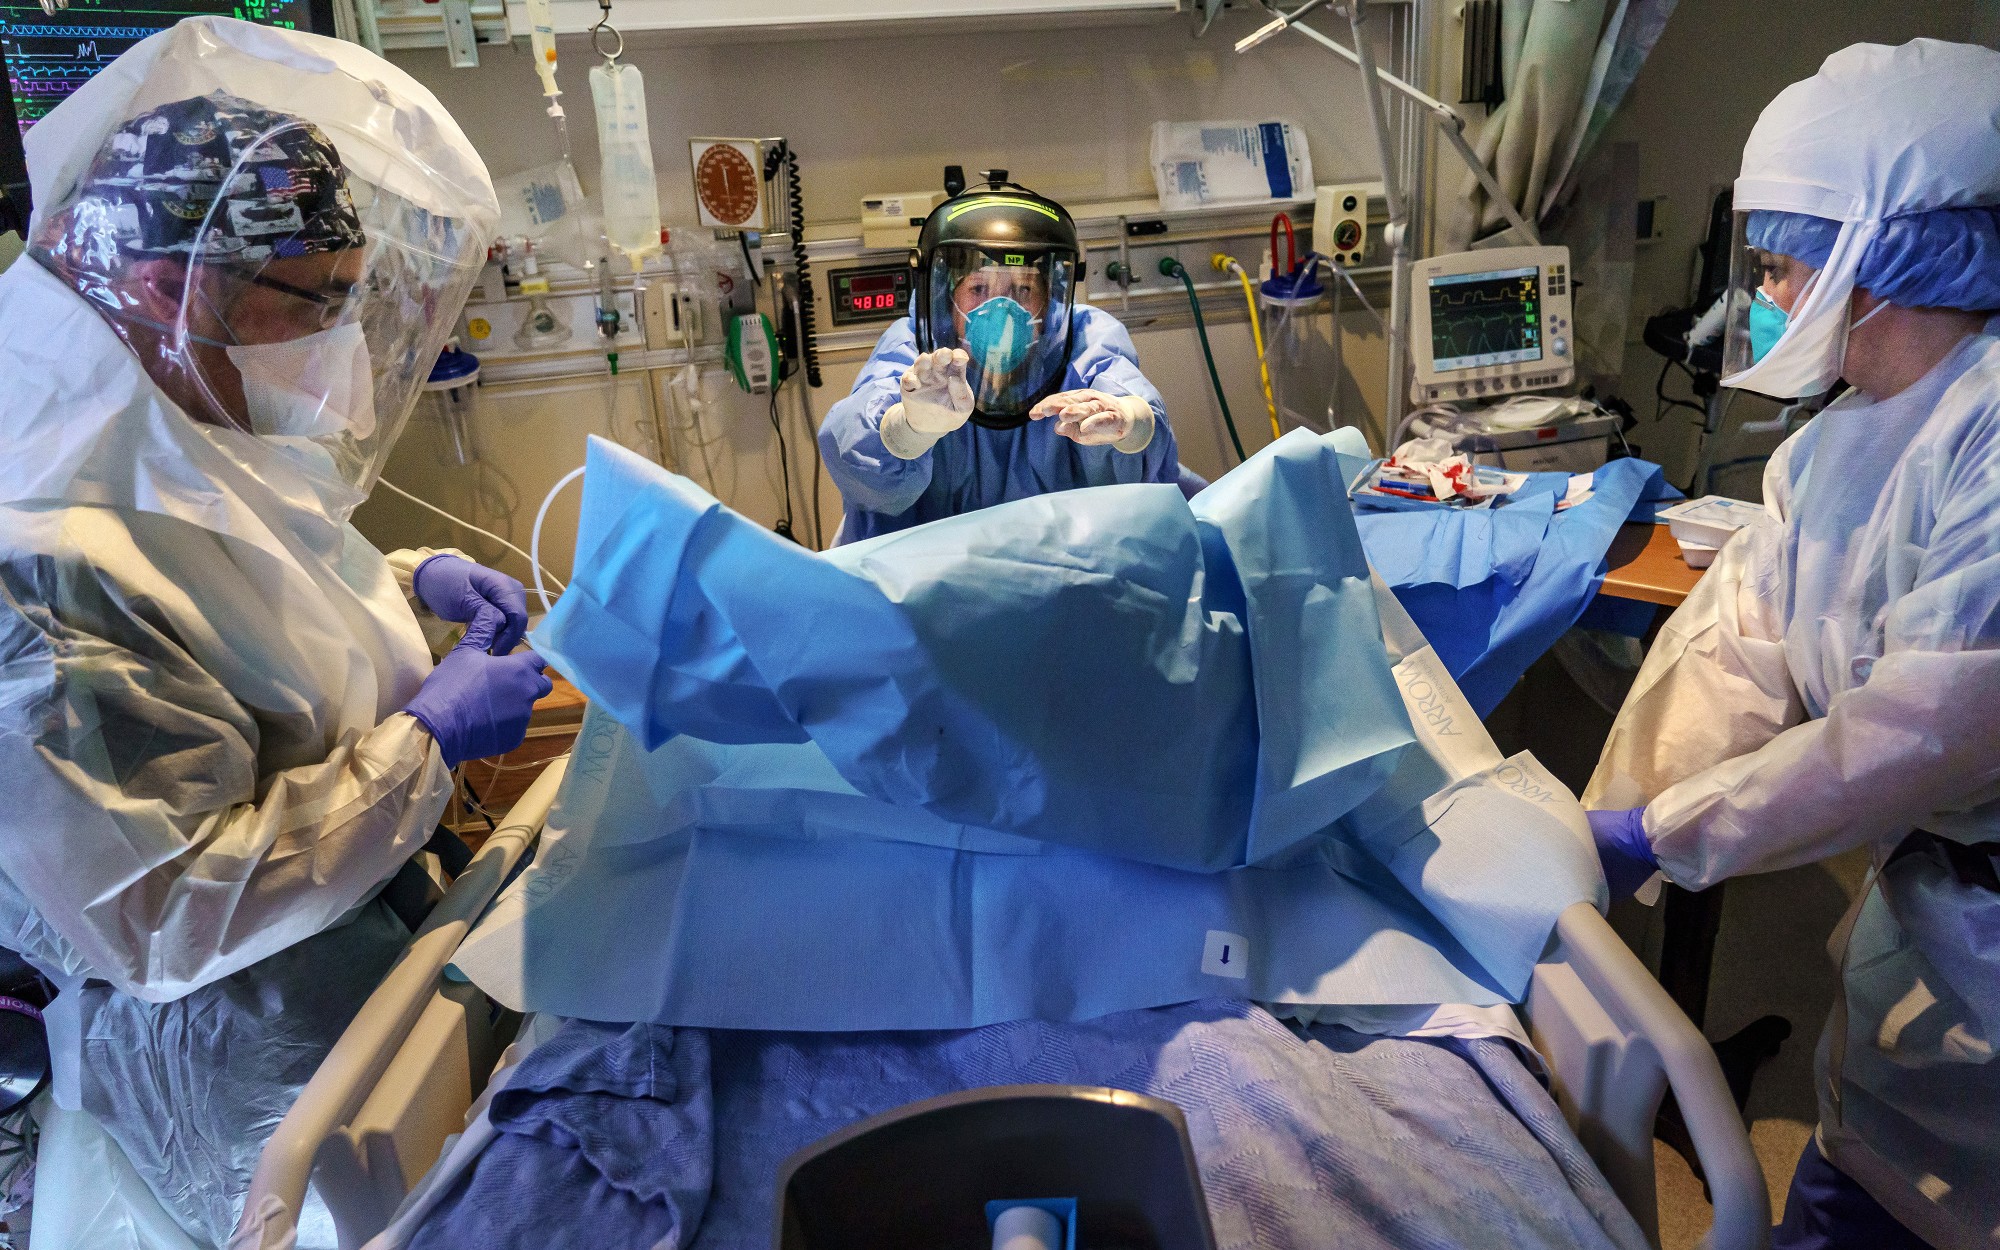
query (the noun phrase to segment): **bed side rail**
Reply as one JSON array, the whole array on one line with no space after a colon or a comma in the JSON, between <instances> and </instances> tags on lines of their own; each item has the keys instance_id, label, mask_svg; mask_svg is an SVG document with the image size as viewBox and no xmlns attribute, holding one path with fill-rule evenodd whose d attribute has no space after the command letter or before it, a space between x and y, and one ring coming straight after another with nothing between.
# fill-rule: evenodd
<instances>
[{"instance_id":1,"label":"bed side rail","mask_svg":"<svg viewBox=\"0 0 2000 1250\"><path fill-rule=\"evenodd\" d=\"M566 770L566 759L558 758L540 775L440 900L413 939L339 1039L266 1144L252 1179L230 1250L278 1250L292 1245L309 1182L323 1146L357 1115L382 1076L436 1000L443 970L523 853L538 837Z\"/></svg>"},{"instance_id":2,"label":"bed side rail","mask_svg":"<svg viewBox=\"0 0 2000 1250\"><path fill-rule=\"evenodd\" d=\"M1554 1071L1552 1082L1559 1104L1616 1192L1657 1245L1657 1212L1652 1141L1654 1120L1664 1091L1671 1086L1694 1143L1713 1195L1714 1221L1703 1243L1710 1250L1760 1250L1768 1244L1770 1213L1766 1184L1741 1117L1709 1043L1593 907L1578 902L1559 917L1554 957L1537 967L1524 1008L1533 1040Z\"/></svg>"}]
</instances>

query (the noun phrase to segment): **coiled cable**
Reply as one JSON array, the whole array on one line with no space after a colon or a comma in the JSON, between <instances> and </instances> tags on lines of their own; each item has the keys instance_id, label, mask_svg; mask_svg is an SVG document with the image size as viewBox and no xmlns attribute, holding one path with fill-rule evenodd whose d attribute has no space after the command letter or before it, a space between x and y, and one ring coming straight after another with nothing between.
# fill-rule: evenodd
<instances>
[{"instance_id":1,"label":"coiled cable","mask_svg":"<svg viewBox=\"0 0 2000 1250\"><path fill-rule=\"evenodd\" d=\"M785 167L788 228L799 293L799 331L802 357L808 385L814 389L822 386L814 325L815 297L809 273L809 263L803 236L803 196L797 156L786 142L777 148L777 158Z\"/></svg>"}]
</instances>

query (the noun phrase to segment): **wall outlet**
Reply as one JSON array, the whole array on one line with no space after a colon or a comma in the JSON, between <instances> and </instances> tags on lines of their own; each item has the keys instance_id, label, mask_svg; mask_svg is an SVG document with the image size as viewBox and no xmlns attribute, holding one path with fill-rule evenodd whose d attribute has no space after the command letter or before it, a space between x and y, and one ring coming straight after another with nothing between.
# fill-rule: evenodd
<instances>
[{"instance_id":1,"label":"wall outlet","mask_svg":"<svg viewBox=\"0 0 2000 1250\"><path fill-rule=\"evenodd\" d=\"M646 347L650 350L661 350L679 345L680 337L675 325L674 302L677 291L673 284L656 282L646 286L643 293L641 316Z\"/></svg>"},{"instance_id":2,"label":"wall outlet","mask_svg":"<svg viewBox=\"0 0 2000 1250\"><path fill-rule=\"evenodd\" d=\"M653 282L644 289L642 316L646 347L652 351L677 348L703 342L705 320L702 301L695 294L669 282Z\"/></svg>"},{"instance_id":3,"label":"wall outlet","mask_svg":"<svg viewBox=\"0 0 2000 1250\"><path fill-rule=\"evenodd\" d=\"M704 315L704 304L694 293L686 291L677 291L674 297L672 311L676 337L684 335L689 343L697 344L703 341L706 333L706 319Z\"/></svg>"},{"instance_id":4,"label":"wall outlet","mask_svg":"<svg viewBox=\"0 0 2000 1250\"><path fill-rule=\"evenodd\" d=\"M1635 240L1641 243L1656 241L1666 235L1669 207L1669 201L1667 196L1654 196L1637 200L1635 215Z\"/></svg>"}]
</instances>

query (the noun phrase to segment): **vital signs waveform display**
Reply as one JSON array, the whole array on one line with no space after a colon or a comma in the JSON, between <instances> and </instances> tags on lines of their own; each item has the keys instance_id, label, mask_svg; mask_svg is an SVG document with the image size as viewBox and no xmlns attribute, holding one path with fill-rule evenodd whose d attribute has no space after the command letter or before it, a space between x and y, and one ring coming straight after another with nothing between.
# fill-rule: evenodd
<instances>
[{"instance_id":1,"label":"vital signs waveform display","mask_svg":"<svg viewBox=\"0 0 2000 1250\"><path fill-rule=\"evenodd\" d=\"M218 14L285 28L313 29L307 0L147 0L143 3L119 3L112 0L74 0L51 16L36 0L0 0L0 43L15 117L22 133L115 58L141 40L191 15Z\"/></svg>"},{"instance_id":2,"label":"vital signs waveform display","mask_svg":"<svg viewBox=\"0 0 2000 1250\"><path fill-rule=\"evenodd\" d=\"M1435 277L1428 282L1434 368L1439 372L1537 360L1542 357L1542 336L1539 268L1531 267Z\"/></svg>"}]
</instances>

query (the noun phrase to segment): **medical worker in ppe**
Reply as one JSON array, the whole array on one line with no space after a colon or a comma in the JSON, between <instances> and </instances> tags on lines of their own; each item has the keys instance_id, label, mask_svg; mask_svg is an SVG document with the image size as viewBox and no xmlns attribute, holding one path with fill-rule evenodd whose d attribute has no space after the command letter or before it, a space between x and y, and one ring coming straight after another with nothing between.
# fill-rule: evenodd
<instances>
[{"instance_id":1,"label":"medical worker in ppe","mask_svg":"<svg viewBox=\"0 0 2000 1250\"><path fill-rule=\"evenodd\" d=\"M1179 482L1182 473L1160 395L1141 373L1131 336L1111 314L1073 301L1084 272L1074 224L1062 206L1015 184L995 181L948 199L926 219L915 254L911 314L884 332L849 396L832 406L818 434L823 455L845 503L840 542L853 541L1013 500L1077 487L1136 482Z\"/></svg>"},{"instance_id":2,"label":"medical worker in ppe","mask_svg":"<svg viewBox=\"0 0 2000 1250\"><path fill-rule=\"evenodd\" d=\"M1690 890L1867 846L1874 855L1868 886L1831 941L1843 987L1818 1051L1820 1125L1798 1168L1774 1244L1780 1247L1992 1246L2000 1236L2000 740L2000 342L1989 314L2000 309L2000 52L1921 39L1900 47L1859 45L1830 56L1816 76L1782 91L1753 128L1735 190L1739 237L1724 382L1780 398L1820 394L1841 377L1852 387L1780 448L1765 475L1768 521L1738 533L1662 632L1616 722L1586 800L1613 886L1631 890L1656 869Z\"/></svg>"},{"instance_id":3,"label":"medical worker in ppe","mask_svg":"<svg viewBox=\"0 0 2000 1250\"><path fill-rule=\"evenodd\" d=\"M519 583L449 554L376 551L351 525L485 259L498 211L484 164L433 96L396 67L348 43L199 16L139 43L39 122L25 138L36 206L27 254L0 276L0 771L0 937L61 987L48 1016L59 1104L97 1119L197 1244L223 1241L262 1141L408 935L375 894L434 833L457 761L512 748L547 681L533 652L509 655L527 625ZM435 668L411 600L465 627L463 641Z\"/></svg>"}]
</instances>

